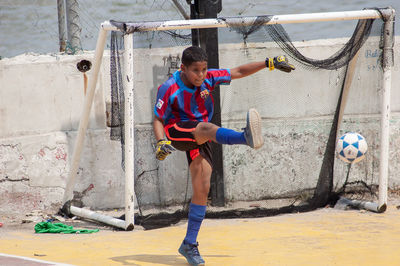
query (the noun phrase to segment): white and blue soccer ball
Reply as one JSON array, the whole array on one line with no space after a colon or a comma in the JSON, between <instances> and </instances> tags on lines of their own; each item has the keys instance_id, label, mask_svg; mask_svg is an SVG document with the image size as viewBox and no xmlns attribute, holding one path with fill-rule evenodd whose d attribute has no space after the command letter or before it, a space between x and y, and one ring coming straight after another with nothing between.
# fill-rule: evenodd
<instances>
[{"instance_id":1,"label":"white and blue soccer ball","mask_svg":"<svg viewBox=\"0 0 400 266\"><path fill-rule=\"evenodd\" d=\"M367 142L363 136L357 133L353 132L348 132L341 136L338 140L336 146L336 151L339 158L343 161L347 163L355 163L360 161L364 158L368 148Z\"/></svg>"}]
</instances>

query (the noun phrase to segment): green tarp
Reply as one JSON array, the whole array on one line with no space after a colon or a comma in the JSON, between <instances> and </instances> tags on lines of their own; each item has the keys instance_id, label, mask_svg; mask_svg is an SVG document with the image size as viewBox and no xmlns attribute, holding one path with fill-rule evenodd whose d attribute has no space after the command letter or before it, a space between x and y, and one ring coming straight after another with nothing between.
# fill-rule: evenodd
<instances>
[{"instance_id":1,"label":"green tarp","mask_svg":"<svg viewBox=\"0 0 400 266\"><path fill-rule=\"evenodd\" d=\"M41 222L37 224L36 224L34 228L35 229L35 233L54 233L73 234L80 233L85 234L97 232L99 231L99 229L95 229L91 230L87 229L75 229L71 226L66 225L61 223Z\"/></svg>"}]
</instances>

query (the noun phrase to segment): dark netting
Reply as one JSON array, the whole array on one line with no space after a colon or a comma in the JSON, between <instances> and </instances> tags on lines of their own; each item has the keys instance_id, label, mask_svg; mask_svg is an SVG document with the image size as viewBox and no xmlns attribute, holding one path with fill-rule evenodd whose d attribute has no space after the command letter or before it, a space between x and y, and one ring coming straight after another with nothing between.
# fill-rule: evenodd
<instances>
[{"instance_id":1,"label":"dark netting","mask_svg":"<svg viewBox=\"0 0 400 266\"><path fill-rule=\"evenodd\" d=\"M286 54L298 62L308 67L312 68L332 70L338 69L348 64L348 63L354 56L369 36L374 19L363 20L359 20L351 38L348 41L341 49L327 59L313 59L305 56L293 45L292 41L282 25L278 24L266 25L265 24L270 21L272 16L258 16L252 26L243 26L239 24L234 24L228 23L231 29L241 34L245 43L249 35L263 28L267 34L266 39L272 38Z\"/></svg>"},{"instance_id":2,"label":"dark netting","mask_svg":"<svg viewBox=\"0 0 400 266\"><path fill-rule=\"evenodd\" d=\"M172 46L186 46L191 45L191 36L190 31L178 31L170 30L168 31L162 31L158 32L154 31L136 32L134 36L136 47L145 47L150 49L155 48L167 47Z\"/></svg>"},{"instance_id":3,"label":"dark netting","mask_svg":"<svg viewBox=\"0 0 400 266\"><path fill-rule=\"evenodd\" d=\"M272 17L271 15L267 16L258 16L252 24L253 25L247 26L243 26L243 24L239 23L228 23L230 27L230 30L236 31L238 33L242 35L244 43L246 43L249 36L254 33L258 31L264 27L266 23L270 21Z\"/></svg>"},{"instance_id":4,"label":"dark netting","mask_svg":"<svg viewBox=\"0 0 400 266\"><path fill-rule=\"evenodd\" d=\"M223 126L239 130L247 108L256 107L268 125L265 135L267 151L256 155L250 154L242 147L224 146L225 174L224 181L228 195L234 181L236 187L241 187L245 194L247 188L252 188L252 184L246 183L247 173L239 167L244 160L247 167L257 168L258 173L267 177L253 188L260 194L271 188L267 195L257 199L245 199L240 196L225 199L229 206L223 209L208 207L206 218L218 218L261 217L282 213L306 211L325 206L335 201L340 193L347 192L354 186L361 184L371 192L376 180L376 163L369 161L354 167L372 179L365 181L349 180L349 168L335 162L335 145L337 134L350 130L355 126L364 133L372 147L373 158L377 157L378 132L369 128L370 124L379 124L373 115L378 112L377 96L362 100L362 104L347 105L345 114L351 118L343 118L343 123L339 125L339 111L344 106L344 98L349 98L348 102L357 101L355 97L371 91L378 93L382 69L382 20L359 20L351 37L334 45L321 45L332 52L322 58L307 55L307 47L298 47L299 42L293 42L282 25L265 25L272 16L259 16L250 27L231 22L229 30L219 29L219 34L240 34L243 46L237 49L244 55L229 58L231 65L220 67L231 67L259 59L255 54L261 50L266 52L267 56L284 54L290 57L297 68L302 68L304 76L299 77L291 74L277 81L269 80L265 82L262 73L251 78L258 87L248 88L245 80L237 85L242 90L250 90L239 99L233 90L225 90L221 103ZM157 87L179 68L181 53L184 47L191 44L191 31L141 31L140 25L130 29L123 23L116 23L122 32L134 32L135 60L134 64L136 81L134 106L135 120L135 154L136 158L135 191L139 212L134 220L146 228L155 228L172 224L187 216L187 204L190 198L189 171L178 171L165 175L167 164L161 164L154 159L154 140L151 123ZM123 106L121 40L122 35L113 34L111 41L111 57L112 113L111 139L120 139L123 148ZM364 81L358 75L355 79L355 86L364 88L358 95L345 95L346 80L354 74L349 74L349 62L356 57L359 62L354 71L367 71L374 79ZM297 111L303 108L306 115L312 101L328 99L332 102L323 106L314 116L305 117ZM274 185L280 181L276 176L291 179L287 191L279 192L274 191ZM262 206L272 198L287 199L287 203L274 207ZM320 87L303 94L296 90L296 83ZM311 185L298 180L303 176L309 176L305 164L314 171ZM272 99L284 100L285 108L282 112L277 112ZM236 207L234 201L258 201L251 207ZM152 75L151 87L140 87L149 71ZM220 44L220 57L230 57L231 45L223 49ZM334 171L344 171L348 174L345 179L334 180ZM264 40L266 45L251 43L251 38L255 35ZM169 184L174 176L185 176L178 184ZM175 198L165 192L173 186L179 196ZM290 150L294 154L281 154L280 150ZM296 190L301 185L302 191Z\"/></svg>"},{"instance_id":5,"label":"dark netting","mask_svg":"<svg viewBox=\"0 0 400 266\"><path fill-rule=\"evenodd\" d=\"M177 46L184 46L191 45L192 39L191 30L177 30L155 31L144 31L140 23L126 22L126 23L114 21L110 21L112 25L116 26L120 31L126 34L134 33L135 48L155 48ZM154 26L159 26L162 22L153 22ZM133 25L135 26L128 26Z\"/></svg>"},{"instance_id":6,"label":"dark netting","mask_svg":"<svg viewBox=\"0 0 400 266\"><path fill-rule=\"evenodd\" d=\"M111 33L110 56L110 69L111 91L111 108L109 120L110 122L110 139L120 141L122 151L122 155L124 155L124 146L125 142L124 135L124 104L125 100L124 95L124 91L122 79L121 62L121 53L123 50L123 44L122 33L114 31ZM124 170L124 156L122 156L121 165Z\"/></svg>"},{"instance_id":7,"label":"dark netting","mask_svg":"<svg viewBox=\"0 0 400 266\"><path fill-rule=\"evenodd\" d=\"M121 29L121 32L113 31L112 30L110 44L110 68L111 90L111 108L109 113L110 139L121 142L122 154L121 166L124 170L124 142L124 92L122 78L123 68L122 61L122 55L124 47L123 40L124 32L126 28L124 23L112 21L114 25ZM144 47L149 49L156 48L174 46L186 46L191 44L191 36L190 31L176 31L170 30L168 31L161 31L157 32L153 31L143 32L137 32L134 37L135 48ZM169 72L170 75L179 68L179 58L168 58L167 60L171 61L171 68Z\"/></svg>"},{"instance_id":8,"label":"dark netting","mask_svg":"<svg viewBox=\"0 0 400 266\"><path fill-rule=\"evenodd\" d=\"M310 67L332 70L338 69L348 64L348 62L352 59L369 36L372 24L375 21L371 19L369 20L360 20L357 25L352 36L342 49L341 49L329 58L320 60L309 58L300 53L294 46L289 37L285 32L282 25L270 25L266 27L268 33L281 48L295 60Z\"/></svg>"}]
</instances>

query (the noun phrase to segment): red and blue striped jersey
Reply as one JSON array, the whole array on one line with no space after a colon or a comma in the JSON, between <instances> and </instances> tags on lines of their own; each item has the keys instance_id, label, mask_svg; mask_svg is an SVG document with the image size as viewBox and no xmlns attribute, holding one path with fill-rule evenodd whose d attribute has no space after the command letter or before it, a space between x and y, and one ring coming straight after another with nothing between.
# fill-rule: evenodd
<instances>
[{"instance_id":1,"label":"red and blue striped jersey","mask_svg":"<svg viewBox=\"0 0 400 266\"><path fill-rule=\"evenodd\" d=\"M216 85L230 84L231 80L230 69L208 69L206 78L200 87L194 87L193 89L186 87L180 77L180 71L176 71L169 79L158 88L157 98L154 110L155 115L164 121L164 127L180 121L194 121L209 122L212 118L214 110L214 101L211 93L214 89Z\"/></svg>"}]
</instances>

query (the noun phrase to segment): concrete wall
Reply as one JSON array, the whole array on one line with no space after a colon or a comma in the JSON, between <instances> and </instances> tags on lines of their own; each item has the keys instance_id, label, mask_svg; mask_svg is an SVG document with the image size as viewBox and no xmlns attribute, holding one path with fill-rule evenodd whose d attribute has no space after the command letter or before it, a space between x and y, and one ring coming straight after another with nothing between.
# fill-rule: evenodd
<instances>
[{"instance_id":1,"label":"concrete wall","mask_svg":"<svg viewBox=\"0 0 400 266\"><path fill-rule=\"evenodd\" d=\"M339 92L337 88L341 83L341 71L310 71L296 64L297 69L292 73L261 71L250 77L234 81L228 86L221 86L223 126L237 129L244 127L246 110L250 107L256 107L262 115L265 144L261 150L254 151L244 146L224 146L225 197L228 201L253 200L294 196L315 187L321 166L324 150ZM83 75L76 68L76 63L83 59L92 60L93 52L75 56L61 55L23 55L0 61L0 211L13 211L47 208L60 205L63 194L84 100ZM181 55L182 47L164 49L136 50L135 61L136 177L136 192L142 204L159 205L171 205L179 203L190 197L190 185L184 152L175 152L161 163L154 158L154 140L151 127L154 100L158 85L165 80L169 72L174 71L173 61ZM124 203L124 179L120 164L121 154L120 143L109 140L109 129L106 122L110 99L109 57L106 51L100 75L75 189L77 199L84 205L96 208L109 208L122 207ZM346 111L346 115L341 133L349 130L362 132L368 142L370 149L366 159L352 168L351 179L377 184L378 173L379 117L379 94L381 87L378 74L375 43L364 47L361 51ZM226 44L220 46L220 66L228 68L283 53L274 44ZM400 125L399 64L396 60L392 77L392 107L389 185L395 188L400 182L396 174L399 167L399 153L395 147L400 144ZM327 40L296 43L296 47L309 57L327 58L342 46L344 40ZM345 164L338 162L335 166L335 185L341 186L346 173ZM394 55L397 59L400 46L396 43Z\"/></svg>"}]
</instances>

